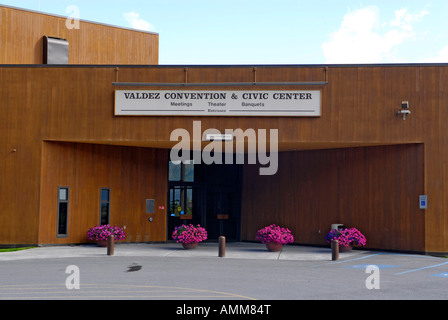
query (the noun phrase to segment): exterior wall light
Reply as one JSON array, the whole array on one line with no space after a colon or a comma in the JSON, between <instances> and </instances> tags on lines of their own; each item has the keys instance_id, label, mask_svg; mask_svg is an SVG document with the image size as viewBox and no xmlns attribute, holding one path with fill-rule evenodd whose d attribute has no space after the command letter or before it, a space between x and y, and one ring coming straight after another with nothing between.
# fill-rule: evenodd
<instances>
[{"instance_id":1,"label":"exterior wall light","mask_svg":"<svg viewBox=\"0 0 448 320\"><path fill-rule=\"evenodd\" d=\"M397 112L397 114L402 114L403 116L403 120L406 120L407 115L411 114L411 111L409 109L409 102L407 101L402 101L401 106L402 109Z\"/></svg>"}]
</instances>

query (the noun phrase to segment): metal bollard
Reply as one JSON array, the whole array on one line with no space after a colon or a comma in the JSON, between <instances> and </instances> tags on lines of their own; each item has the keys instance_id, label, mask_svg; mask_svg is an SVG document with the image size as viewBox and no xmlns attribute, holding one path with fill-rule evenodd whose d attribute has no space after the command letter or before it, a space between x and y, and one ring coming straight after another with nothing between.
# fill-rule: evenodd
<instances>
[{"instance_id":1,"label":"metal bollard","mask_svg":"<svg viewBox=\"0 0 448 320\"><path fill-rule=\"evenodd\" d=\"M332 260L334 261L339 259L339 245L338 240L334 240L331 242L332 256Z\"/></svg>"},{"instance_id":2,"label":"metal bollard","mask_svg":"<svg viewBox=\"0 0 448 320\"><path fill-rule=\"evenodd\" d=\"M220 236L219 239L219 251L218 256L221 257L225 257L225 253L226 239L224 236Z\"/></svg>"},{"instance_id":3,"label":"metal bollard","mask_svg":"<svg viewBox=\"0 0 448 320\"><path fill-rule=\"evenodd\" d=\"M114 255L114 235L109 235L108 239L107 240L107 255Z\"/></svg>"}]
</instances>

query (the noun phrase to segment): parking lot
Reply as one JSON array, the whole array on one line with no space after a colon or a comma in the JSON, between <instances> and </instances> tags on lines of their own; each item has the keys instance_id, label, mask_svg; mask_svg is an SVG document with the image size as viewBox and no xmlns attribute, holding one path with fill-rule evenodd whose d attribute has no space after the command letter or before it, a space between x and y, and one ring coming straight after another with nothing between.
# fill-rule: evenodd
<instances>
[{"instance_id":1,"label":"parking lot","mask_svg":"<svg viewBox=\"0 0 448 320\"><path fill-rule=\"evenodd\" d=\"M218 257L218 243L204 243L194 250L184 250L176 243L161 244L117 244L113 256L106 255L107 249L90 245L74 246L41 247L17 252L0 253L0 300L171 300L175 301L228 300L246 301L301 300L444 300L448 298L448 259L432 256L360 250L340 254L339 260L331 261L331 249L322 247L286 246L278 253L268 252L261 243L227 243L225 257Z\"/></svg>"}]
</instances>

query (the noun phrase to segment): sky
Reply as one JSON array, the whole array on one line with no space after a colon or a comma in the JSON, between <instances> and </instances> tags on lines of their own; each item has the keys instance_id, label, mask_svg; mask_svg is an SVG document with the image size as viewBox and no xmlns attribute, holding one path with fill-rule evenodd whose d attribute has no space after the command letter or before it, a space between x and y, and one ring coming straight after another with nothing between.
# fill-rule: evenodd
<instances>
[{"instance_id":1,"label":"sky","mask_svg":"<svg viewBox=\"0 0 448 320\"><path fill-rule=\"evenodd\" d=\"M159 65L192 65L211 64L215 65L242 64L315 64L448 63L448 0L383 0L371 1L349 0L325 0L313 1L291 0L103 0L0 0L0 4L103 23L159 33Z\"/></svg>"}]
</instances>

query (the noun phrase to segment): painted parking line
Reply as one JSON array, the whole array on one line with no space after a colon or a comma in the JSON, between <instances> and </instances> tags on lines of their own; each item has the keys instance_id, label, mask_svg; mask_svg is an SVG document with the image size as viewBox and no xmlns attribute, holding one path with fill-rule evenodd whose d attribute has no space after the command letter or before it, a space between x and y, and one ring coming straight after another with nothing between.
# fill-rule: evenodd
<instances>
[{"instance_id":1,"label":"painted parking line","mask_svg":"<svg viewBox=\"0 0 448 320\"><path fill-rule=\"evenodd\" d=\"M371 264L356 264L358 265L347 266L343 267L345 268L362 269L366 269L369 265L373 265ZM373 264L381 270L393 268L399 267L401 266L395 265L389 265Z\"/></svg>"},{"instance_id":2,"label":"painted parking line","mask_svg":"<svg viewBox=\"0 0 448 320\"><path fill-rule=\"evenodd\" d=\"M433 274L430 276L441 277L447 277L448 279L448 272L443 272L445 273Z\"/></svg>"},{"instance_id":3,"label":"painted parking line","mask_svg":"<svg viewBox=\"0 0 448 320\"><path fill-rule=\"evenodd\" d=\"M447 277L448 279L448 272L443 272L445 273L433 274L430 276L441 277Z\"/></svg>"},{"instance_id":4,"label":"painted parking line","mask_svg":"<svg viewBox=\"0 0 448 320\"><path fill-rule=\"evenodd\" d=\"M418 258L425 258L430 259L434 257L423 255L418 255L406 254L383 252L379 252L381 253L377 253L365 256L355 258L351 259L346 259L337 261L333 261L323 264L315 265L311 266L312 268L317 267L326 266L336 264L342 264L351 262L361 260L380 255L385 255L404 256ZM382 269L388 269L390 268L403 267L399 265L380 265L373 263L368 264L361 264L349 266L345 266L344 268L365 269L369 265L375 265ZM448 261L440 264L432 265L420 268L409 270L397 273L394 275L399 275L409 273L426 269L431 268L442 266L448 264ZM448 277L448 273L444 273L436 275L442 277Z\"/></svg>"},{"instance_id":5,"label":"painted parking line","mask_svg":"<svg viewBox=\"0 0 448 320\"><path fill-rule=\"evenodd\" d=\"M396 274L396 275L400 275L409 273L423 270L437 267L442 266L448 264L448 262L446 262L444 263L438 264L424 267L410 270L405 271L397 273Z\"/></svg>"},{"instance_id":6,"label":"painted parking line","mask_svg":"<svg viewBox=\"0 0 448 320\"><path fill-rule=\"evenodd\" d=\"M382 254L387 255L400 256L407 257L429 259L434 259L434 257L429 255L412 254L400 253L383 252Z\"/></svg>"},{"instance_id":7,"label":"painted parking line","mask_svg":"<svg viewBox=\"0 0 448 320\"><path fill-rule=\"evenodd\" d=\"M231 299L244 300L256 300L256 298L249 297L233 293L191 288L160 286L134 285L108 285L82 284L80 290L68 290L65 285L57 284L39 284L37 285L0 285L0 300L37 300L48 299L52 300L59 299L157 299L220 299L227 300Z\"/></svg>"},{"instance_id":8,"label":"painted parking line","mask_svg":"<svg viewBox=\"0 0 448 320\"><path fill-rule=\"evenodd\" d=\"M375 253L377 254L373 254L361 257L350 259L345 260L333 261L328 263L316 265L310 266L314 268L315 267L326 266L334 264L338 264L350 262L360 260L366 259L371 257L383 254L384 253Z\"/></svg>"}]
</instances>

